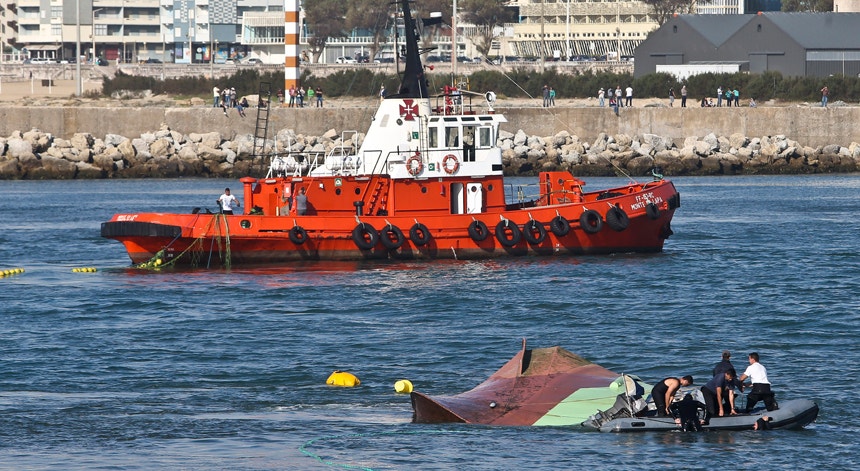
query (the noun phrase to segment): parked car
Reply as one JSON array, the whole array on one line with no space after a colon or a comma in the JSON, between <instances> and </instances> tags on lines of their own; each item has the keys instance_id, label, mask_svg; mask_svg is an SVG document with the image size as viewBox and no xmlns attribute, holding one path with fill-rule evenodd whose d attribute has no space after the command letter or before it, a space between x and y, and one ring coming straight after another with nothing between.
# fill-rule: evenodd
<instances>
[{"instance_id":1,"label":"parked car","mask_svg":"<svg viewBox=\"0 0 860 471\"><path fill-rule=\"evenodd\" d=\"M161 64L162 62L162 60L154 58L149 58L144 61L144 62L148 64Z\"/></svg>"},{"instance_id":2,"label":"parked car","mask_svg":"<svg viewBox=\"0 0 860 471\"><path fill-rule=\"evenodd\" d=\"M258 65L263 64L262 60L256 57L247 57L245 58L240 60L241 65L242 64L251 65Z\"/></svg>"},{"instance_id":3,"label":"parked car","mask_svg":"<svg viewBox=\"0 0 860 471\"><path fill-rule=\"evenodd\" d=\"M342 57L337 57L335 62L338 64L355 64L358 62L354 58L345 56L340 56Z\"/></svg>"},{"instance_id":4,"label":"parked car","mask_svg":"<svg viewBox=\"0 0 860 471\"><path fill-rule=\"evenodd\" d=\"M56 63L56 60L47 58L29 58L31 59L27 59L23 62L26 64L52 64Z\"/></svg>"}]
</instances>

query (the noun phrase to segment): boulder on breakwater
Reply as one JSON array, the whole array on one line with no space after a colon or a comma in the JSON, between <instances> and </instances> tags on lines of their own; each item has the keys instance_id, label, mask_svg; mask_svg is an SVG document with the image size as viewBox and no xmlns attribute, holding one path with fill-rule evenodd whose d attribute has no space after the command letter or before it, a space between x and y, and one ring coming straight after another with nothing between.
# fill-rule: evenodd
<instances>
[{"instance_id":1,"label":"boulder on breakwater","mask_svg":"<svg viewBox=\"0 0 860 471\"><path fill-rule=\"evenodd\" d=\"M8 138L0 138L0 179L83 179L116 178L223 177L264 176L269 165L258 156L294 152L315 153L321 158L339 146L354 151L364 138L363 132L344 137L331 130L318 137L298 134L289 129L280 130L257 151L252 134L236 134L228 139L218 132L181 134L163 124L159 130L131 138L109 133L102 139L87 133L77 133L67 140L34 129L26 132L15 131ZM655 165L667 176L692 175L780 174L851 172L860 170L860 144L853 142L846 147L837 144L815 147L805 146L783 135L750 138L744 135L688 137L679 145L671 139L654 134L628 135L602 133L591 143L565 131L549 136L529 135L520 130L516 133L501 131L497 141L502 150L505 175L534 175L541 171L566 170L580 176L647 175Z\"/></svg>"}]
</instances>

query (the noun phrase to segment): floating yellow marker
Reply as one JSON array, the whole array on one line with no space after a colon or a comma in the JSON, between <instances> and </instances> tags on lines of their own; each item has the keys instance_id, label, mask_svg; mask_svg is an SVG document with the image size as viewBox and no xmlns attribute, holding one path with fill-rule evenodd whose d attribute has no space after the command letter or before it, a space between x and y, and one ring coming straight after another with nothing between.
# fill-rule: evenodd
<instances>
[{"instance_id":1,"label":"floating yellow marker","mask_svg":"<svg viewBox=\"0 0 860 471\"><path fill-rule=\"evenodd\" d=\"M73 267L72 272L81 273L88 273L97 272L97 268L95 267L82 267L80 268L74 268Z\"/></svg>"},{"instance_id":2,"label":"floating yellow marker","mask_svg":"<svg viewBox=\"0 0 860 471\"><path fill-rule=\"evenodd\" d=\"M13 268L11 269L6 269L1 271L3 272L0 272L0 277L2 277L14 275L24 273L25 270L22 268Z\"/></svg>"},{"instance_id":3,"label":"floating yellow marker","mask_svg":"<svg viewBox=\"0 0 860 471\"><path fill-rule=\"evenodd\" d=\"M354 375L348 372L336 370L329 377L326 382L326 384L334 386L345 387L354 387L360 385L360 380Z\"/></svg>"},{"instance_id":4,"label":"floating yellow marker","mask_svg":"<svg viewBox=\"0 0 860 471\"><path fill-rule=\"evenodd\" d=\"M394 387L396 393L405 394L410 394L413 390L413 385L410 381L406 379L402 379L395 382Z\"/></svg>"}]
</instances>

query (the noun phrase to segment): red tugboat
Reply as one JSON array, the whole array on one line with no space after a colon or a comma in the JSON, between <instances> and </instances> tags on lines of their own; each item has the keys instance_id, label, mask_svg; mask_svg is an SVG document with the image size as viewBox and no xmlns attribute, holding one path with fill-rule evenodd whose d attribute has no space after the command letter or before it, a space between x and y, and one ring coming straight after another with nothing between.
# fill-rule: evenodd
<instances>
[{"instance_id":1,"label":"red tugboat","mask_svg":"<svg viewBox=\"0 0 860 471\"><path fill-rule=\"evenodd\" d=\"M400 0L405 22L406 58L399 92L383 99L357 152L345 146L327 155L290 155L273 157L266 178L242 177L244 211L235 215L218 214L120 213L101 225L101 236L122 241L132 261L143 266L265 264L307 260L412 259L475 259L527 255L566 255L661 251L665 240L672 234L670 223L681 197L671 182L662 178L594 192L583 192L584 182L567 172L540 172L538 197L529 201L507 202L501 151L496 144L500 125L507 120L492 111L493 92L482 95L449 88L440 96L430 97L420 57L416 25L407 0ZM286 203L303 191L307 199L306 212L299 214ZM474 94L487 102L480 110L465 102Z\"/></svg>"}]
</instances>

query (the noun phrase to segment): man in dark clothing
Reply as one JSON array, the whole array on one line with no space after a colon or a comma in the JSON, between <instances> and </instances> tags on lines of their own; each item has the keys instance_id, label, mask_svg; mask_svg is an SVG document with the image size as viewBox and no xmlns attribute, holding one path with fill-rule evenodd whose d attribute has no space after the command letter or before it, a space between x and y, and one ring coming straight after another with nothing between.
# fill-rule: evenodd
<instances>
[{"instance_id":1,"label":"man in dark clothing","mask_svg":"<svg viewBox=\"0 0 860 471\"><path fill-rule=\"evenodd\" d=\"M656 384L652 390L651 395L656 407L657 416L667 416L671 414L668 406L671 405L675 392L682 386L688 386L692 384L693 380L692 376L688 375L681 378L672 377L666 378Z\"/></svg>"},{"instance_id":2,"label":"man in dark clothing","mask_svg":"<svg viewBox=\"0 0 860 471\"><path fill-rule=\"evenodd\" d=\"M722 376L727 371L731 370L736 371L730 360L730 353L727 349L722 352L722 360L716 364L713 370L713 377ZM735 387L741 392L743 391L743 384L736 378L729 384L728 384L726 393L724 396L724 406L727 408L732 407L735 402Z\"/></svg>"},{"instance_id":3,"label":"man in dark clothing","mask_svg":"<svg viewBox=\"0 0 860 471\"><path fill-rule=\"evenodd\" d=\"M709 421L712 416L717 416L721 417L727 414L723 406L723 398L727 393L728 385L732 383L737 375L734 369L733 369L723 373L723 375L716 376L707 383L701 389L707 409L707 416L706 421ZM729 414L736 415L732 404L730 404Z\"/></svg>"}]
</instances>

